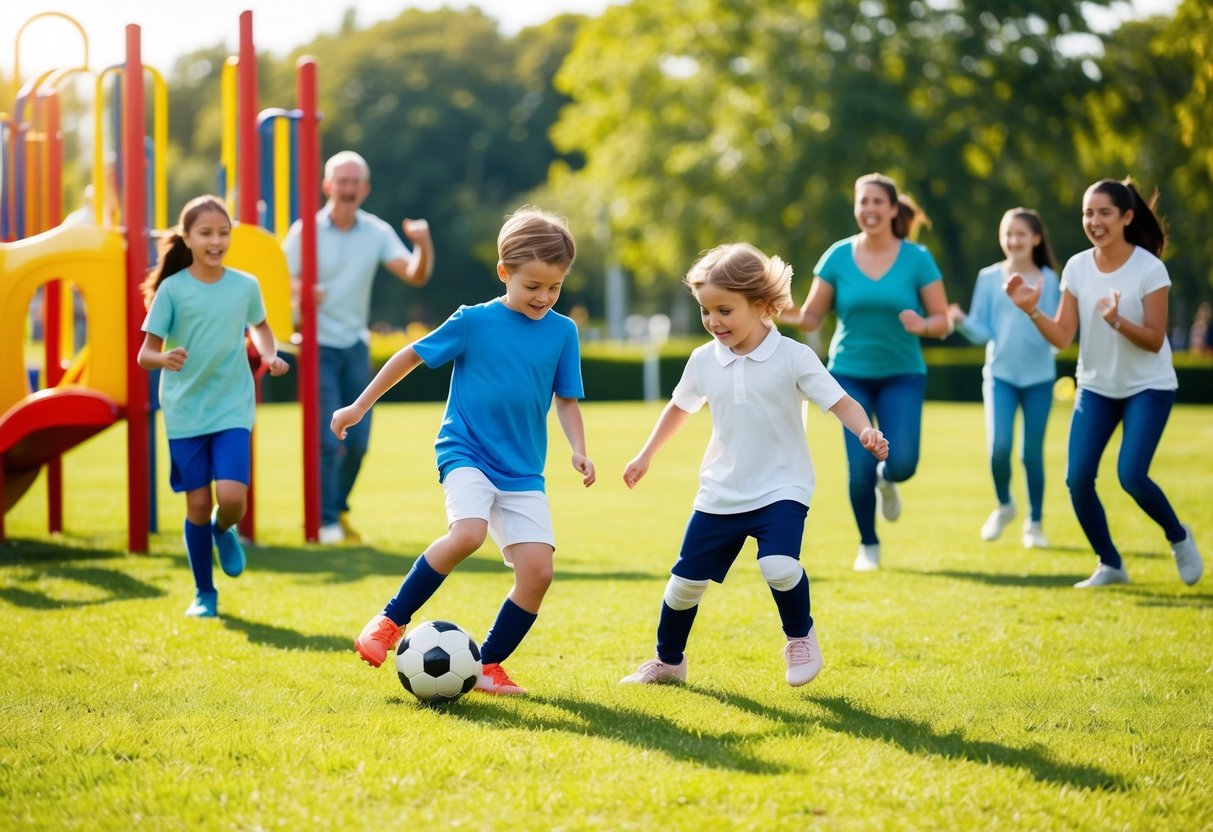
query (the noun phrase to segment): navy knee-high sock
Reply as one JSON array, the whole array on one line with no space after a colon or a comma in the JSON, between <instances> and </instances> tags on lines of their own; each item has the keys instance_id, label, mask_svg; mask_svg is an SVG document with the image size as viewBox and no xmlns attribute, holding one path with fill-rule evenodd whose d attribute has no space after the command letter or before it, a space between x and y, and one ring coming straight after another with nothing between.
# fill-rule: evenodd
<instances>
[{"instance_id":1,"label":"navy knee-high sock","mask_svg":"<svg viewBox=\"0 0 1213 832\"><path fill-rule=\"evenodd\" d=\"M210 524L200 525L193 524L187 519L184 524L184 539L187 555L198 592L212 592L216 590L213 581L213 542Z\"/></svg>"},{"instance_id":2,"label":"navy knee-high sock","mask_svg":"<svg viewBox=\"0 0 1213 832\"><path fill-rule=\"evenodd\" d=\"M797 585L788 591L781 591L771 588L771 592L778 609L784 633L790 638L802 638L807 635L813 624L811 612L808 575L804 573Z\"/></svg>"},{"instance_id":3,"label":"navy knee-high sock","mask_svg":"<svg viewBox=\"0 0 1213 832\"><path fill-rule=\"evenodd\" d=\"M698 610L698 605L682 610L675 610L663 601L657 632L657 656L663 663L676 665L681 663L692 626Z\"/></svg>"},{"instance_id":4,"label":"navy knee-high sock","mask_svg":"<svg viewBox=\"0 0 1213 832\"><path fill-rule=\"evenodd\" d=\"M524 610L507 597L500 609L496 619L481 648L482 661L486 664L501 663L511 655L521 642L537 618L537 614Z\"/></svg>"},{"instance_id":5,"label":"navy knee-high sock","mask_svg":"<svg viewBox=\"0 0 1213 832\"><path fill-rule=\"evenodd\" d=\"M403 627L417 610L435 593L446 577L432 568L427 562L423 553L415 562L403 581L395 597L389 601L384 610L384 614L398 626Z\"/></svg>"}]
</instances>

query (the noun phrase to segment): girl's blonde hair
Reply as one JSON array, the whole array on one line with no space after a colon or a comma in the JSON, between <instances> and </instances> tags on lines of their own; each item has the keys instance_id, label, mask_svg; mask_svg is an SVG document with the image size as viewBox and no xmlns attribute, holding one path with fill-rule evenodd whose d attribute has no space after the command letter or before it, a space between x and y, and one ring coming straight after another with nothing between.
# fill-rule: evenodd
<instances>
[{"instance_id":1,"label":"girl's blonde hair","mask_svg":"<svg viewBox=\"0 0 1213 832\"><path fill-rule=\"evenodd\" d=\"M536 260L568 270L575 257L575 243L564 218L543 211L533 206L523 206L509 216L499 232L497 243L499 260L510 273L526 263Z\"/></svg>"},{"instance_id":2,"label":"girl's blonde hair","mask_svg":"<svg viewBox=\"0 0 1213 832\"><path fill-rule=\"evenodd\" d=\"M160 241L158 261L140 287L144 296L145 306L150 307L152 299L160 283L166 278L189 267L193 260L192 253L186 244L184 238L201 215L208 212L215 212L224 216L231 226L231 220L225 205L219 197L212 195L202 195L191 200L183 207L178 224Z\"/></svg>"},{"instance_id":3,"label":"girl's blonde hair","mask_svg":"<svg viewBox=\"0 0 1213 832\"><path fill-rule=\"evenodd\" d=\"M790 287L793 274L793 268L777 256L769 258L755 247L747 243L722 244L704 253L694 262L682 281L692 292L707 284L743 295L750 301L765 304L773 317L793 305Z\"/></svg>"}]
</instances>

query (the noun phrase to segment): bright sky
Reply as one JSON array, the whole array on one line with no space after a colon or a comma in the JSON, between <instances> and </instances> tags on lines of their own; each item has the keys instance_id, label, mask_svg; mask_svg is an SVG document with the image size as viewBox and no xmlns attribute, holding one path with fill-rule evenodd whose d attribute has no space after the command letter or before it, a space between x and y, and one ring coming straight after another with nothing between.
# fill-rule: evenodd
<instances>
[{"instance_id":1,"label":"bright sky","mask_svg":"<svg viewBox=\"0 0 1213 832\"><path fill-rule=\"evenodd\" d=\"M444 6L462 8L474 5L499 20L506 34L537 24L565 11L597 15L609 5L609 0L375 0L0 0L0 67L9 79L13 70L13 45L18 29L33 16L46 12L60 12L77 20L88 35L90 68L96 70L124 61L125 26L133 22L141 27L143 61L167 74L176 56L224 41L234 52L238 44L240 12L253 10L254 42L258 50L284 54L320 33L337 29L347 9L355 8L359 27L395 17L406 8L434 9ZM79 32L60 17L43 17L32 23L21 37L21 79L47 69L79 64L84 54Z\"/></svg>"},{"instance_id":2,"label":"bright sky","mask_svg":"<svg viewBox=\"0 0 1213 832\"><path fill-rule=\"evenodd\" d=\"M0 0L0 66L10 79L13 69L13 44L18 28L36 14L54 11L72 16L83 26L89 38L90 68L97 70L124 60L124 29L129 22L141 25L143 61L167 73L178 55L223 41L234 51L238 42L239 14L248 8L254 11L254 41L259 50L282 54L312 39L317 34L337 28L347 8L355 8L359 27L397 16L403 9L477 6L500 21L506 34L540 23L563 11L599 15L613 0L388 0ZM58 17L45 17L36 21L26 29L21 41L21 73L23 80L43 70L78 64L83 57L83 45L75 28ZM1113 5L1113 11L1096 10L1092 21L1099 29L1113 29L1117 21L1134 16L1172 13L1180 0L1127 0Z\"/></svg>"}]
</instances>

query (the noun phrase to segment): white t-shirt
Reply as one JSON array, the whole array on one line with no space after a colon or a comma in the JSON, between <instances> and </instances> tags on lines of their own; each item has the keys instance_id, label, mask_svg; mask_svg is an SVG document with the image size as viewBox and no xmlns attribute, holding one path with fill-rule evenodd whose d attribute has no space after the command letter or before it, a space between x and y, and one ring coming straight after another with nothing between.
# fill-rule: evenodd
<instances>
[{"instance_id":1,"label":"white t-shirt","mask_svg":"<svg viewBox=\"0 0 1213 832\"><path fill-rule=\"evenodd\" d=\"M1063 271L1062 290L1070 292L1077 299L1080 334L1076 379L1078 386L1110 398L1123 399L1147 389L1174 390L1178 385L1169 343L1165 338L1161 350L1157 353L1142 349L1117 332L1103 320L1097 306L1099 298L1109 297L1114 290L1120 291L1119 314L1124 320L1139 324L1144 321L1144 298L1151 293L1171 285L1166 267L1156 256L1138 246L1119 269L1108 273L1101 272L1095 264L1093 248L1070 257Z\"/></svg>"},{"instance_id":2,"label":"white t-shirt","mask_svg":"<svg viewBox=\"0 0 1213 832\"><path fill-rule=\"evenodd\" d=\"M793 500L808 507L815 485L801 405L807 398L825 412L846 394L809 347L782 335L773 327L759 347L741 357L716 341L701 346L692 353L671 398L674 405L692 414L708 403L714 428L701 465L700 488L694 502L694 509L713 514L734 514L761 508L781 500Z\"/></svg>"}]
</instances>

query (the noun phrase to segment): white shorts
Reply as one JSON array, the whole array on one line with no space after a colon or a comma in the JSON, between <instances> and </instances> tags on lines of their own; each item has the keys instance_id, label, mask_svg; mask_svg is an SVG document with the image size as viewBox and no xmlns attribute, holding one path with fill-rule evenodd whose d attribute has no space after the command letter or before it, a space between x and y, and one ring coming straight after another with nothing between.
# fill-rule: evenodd
<instances>
[{"instance_id":1,"label":"white shorts","mask_svg":"<svg viewBox=\"0 0 1213 832\"><path fill-rule=\"evenodd\" d=\"M460 467L447 474L443 483L448 527L459 520L478 519L487 521L489 535L501 550L506 564L513 566L505 548L518 543L543 543L555 548L555 544L550 509L544 492L535 490L518 492L499 490L480 470L470 467Z\"/></svg>"}]
</instances>

